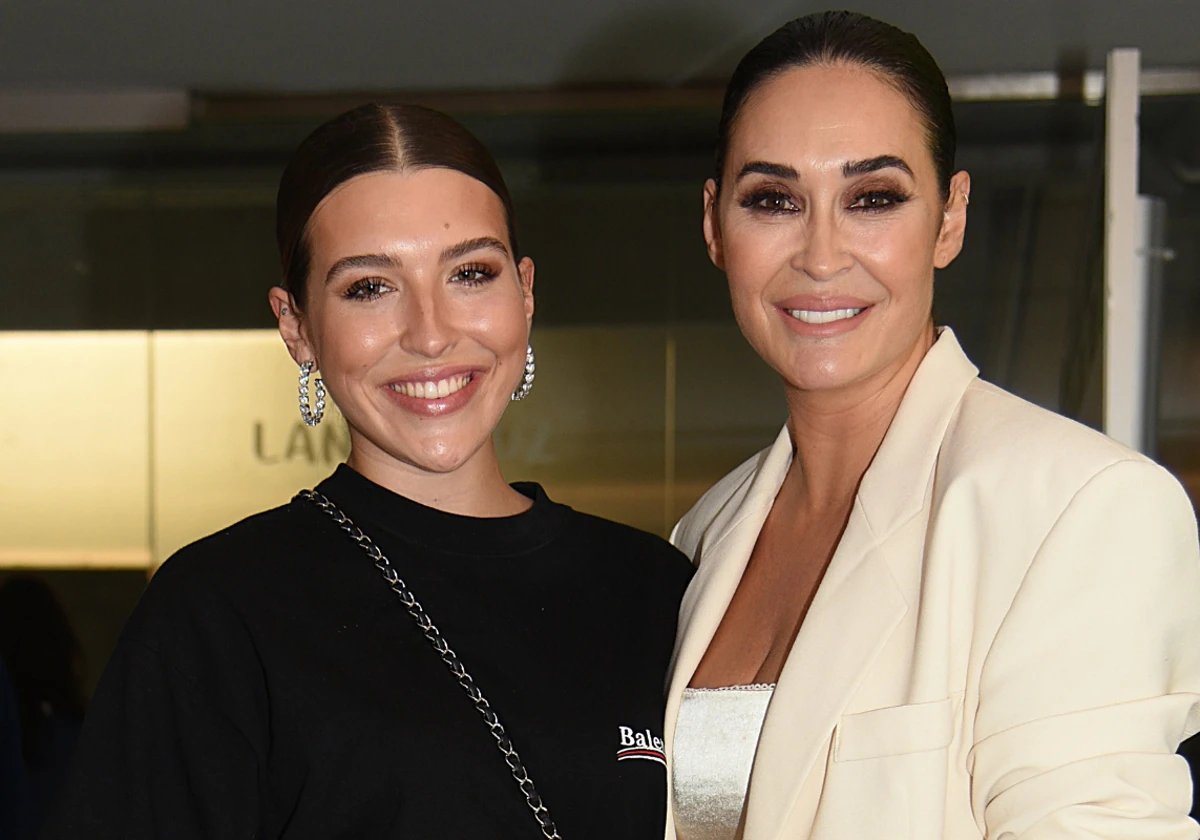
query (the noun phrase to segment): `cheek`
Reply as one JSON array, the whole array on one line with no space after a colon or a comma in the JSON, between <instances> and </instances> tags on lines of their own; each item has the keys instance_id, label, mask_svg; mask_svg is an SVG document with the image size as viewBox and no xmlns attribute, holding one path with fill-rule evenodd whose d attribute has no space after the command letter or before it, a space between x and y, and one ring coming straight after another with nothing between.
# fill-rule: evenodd
<instances>
[{"instance_id":1,"label":"cheek","mask_svg":"<svg viewBox=\"0 0 1200 840\"><path fill-rule=\"evenodd\" d=\"M794 245L788 242L781 227L776 229L746 226L732 226L730 230L723 231L723 239L725 270L733 300L758 295L787 264Z\"/></svg>"},{"instance_id":2,"label":"cheek","mask_svg":"<svg viewBox=\"0 0 1200 840\"><path fill-rule=\"evenodd\" d=\"M314 332L317 342L315 349L324 374L332 379L353 377L369 368L387 353L396 342L396 331L394 321L381 310L356 312L356 311L331 312L321 320Z\"/></svg>"},{"instance_id":3,"label":"cheek","mask_svg":"<svg viewBox=\"0 0 1200 840\"><path fill-rule=\"evenodd\" d=\"M911 223L862 228L853 235L853 245L856 259L878 283L884 286L891 297L928 296L932 281L934 235L930 233L927 225L915 225Z\"/></svg>"},{"instance_id":4,"label":"cheek","mask_svg":"<svg viewBox=\"0 0 1200 840\"><path fill-rule=\"evenodd\" d=\"M523 297L519 294L505 294L494 297L483 305L468 305L465 314L466 321L470 324L470 329L482 344L489 347L500 356L519 346L523 353L528 331L528 324L525 314Z\"/></svg>"}]
</instances>

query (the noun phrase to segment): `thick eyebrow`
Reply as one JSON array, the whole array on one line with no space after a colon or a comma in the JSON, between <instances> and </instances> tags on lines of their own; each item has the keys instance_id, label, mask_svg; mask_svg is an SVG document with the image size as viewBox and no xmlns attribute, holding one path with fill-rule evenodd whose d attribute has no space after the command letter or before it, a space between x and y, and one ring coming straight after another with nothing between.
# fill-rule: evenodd
<instances>
[{"instance_id":1,"label":"thick eyebrow","mask_svg":"<svg viewBox=\"0 0 1200 840\"><path fill-rule=\"evenodd\" d=\"M366 268L371 269L393 269L398 267L398 262L388 255L382 254L368 254L351 256L340 259L334 263L327 273L326 284L332 282L339 274L348 271Z\"/></svg>"},{"instance_id":2,"label":"thick eyebrow","mask_svg":"<svg viewBox=\"0 0 1200 840\"><path fill-rule=\"evenodd\" d=\"M913 177L912 170L903 159L890 155L883 155L870 159L846 162L842 167L843 177L848 178L860 176L888 168L896 168ZM799 176L796 170L786 165L759 161L751 161L743 166L737 177L738 181L751 174L759 174L791 181L799 180Z\"/></svg>"},{"instance_id":3,"label":"thick eyebrow","mask_svg":"<svg viewBox=\"0 0 1200 840\"><path fill-rule=\"evenodd\" d=\"M504 243L494 237L485 236L470 239L448 247L441 254L441 261L445 263L459 259L475 251L482 250L495 250L507 257L509 252Z\"/></svg>"},{"instance_id":4,"label":"thick eyebrow","mask_svg":"<svg viewBox=\"0 0 1200 840\"><path fill-rule=\"evenodd\" d=\"M799 179L797 170L782 164L771 163L763 161L751 161L744 165L739 172L736 180L741 180L751 174L760 174L781 179L794 181Z\"/></svg>"},{"instance_id":5,"label":"thick eyebrow","mask_svg":"<svg viewBox=\"0 0 1200 840\"><path fill-rule=\"evenodd\" d=\"M888 168L897 168L911 177L914 177L911 169L903 159L890 155L882 155L874 158L858 161L848 161L843 166L843 176L849 178L864 175Z\"/></svg>"}]
</instances>

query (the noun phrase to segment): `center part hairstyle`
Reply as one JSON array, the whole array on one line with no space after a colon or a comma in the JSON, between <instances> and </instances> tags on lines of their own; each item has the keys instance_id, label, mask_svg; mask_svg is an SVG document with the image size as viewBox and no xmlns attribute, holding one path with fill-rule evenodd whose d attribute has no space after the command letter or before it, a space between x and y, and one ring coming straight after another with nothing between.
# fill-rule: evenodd
<instances>
[{"instance_id":1,"label":"center part hairstyle","mask_svg":"<svg viewBox=\"0 0 1200 840\"><path fill-rule=\"evenodd\" d=\"M365 104L342 114L316 128L300 145L282 175L276 203L276 233L285 286L299 309L304 307L311 256L307 233L308 223L322 200L338 187L356 176L378 172L402 172L430 168L452 169L482 182L496 194L504 208L510 247L514 260L518 255L514 205L498 165L482 143L456 120L438 111L420 106Z\"/></svg>"},{"instance_id":2,"label":"center part hairstyle","mask_svg":"<svg viewBox=\"0 0 1200 840\"><path fill-rule=\"evenodd\" d=\"M868 16L848 11L827 11L793 19L760 42L745 55L732 75L726 90L718 131L715 181L720 186L730 141L743 105L757 88L790 69L818 65L856 65L873 71L905 96L923 120L943 199L948 197L956 149L956 131L949 92L943 73L931 55L914 35Z\"/></svg>"}]
</instances>

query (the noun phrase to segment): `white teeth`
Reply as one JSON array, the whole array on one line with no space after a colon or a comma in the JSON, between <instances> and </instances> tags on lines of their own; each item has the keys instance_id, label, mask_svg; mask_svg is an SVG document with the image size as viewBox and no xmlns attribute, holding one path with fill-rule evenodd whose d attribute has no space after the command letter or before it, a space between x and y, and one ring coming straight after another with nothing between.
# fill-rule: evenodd
<instances>
[{"instance_id":1,"label":"white teeth","mask_svg":"<svg viewBox=\"0 0 1200 840\"><path fill-rule=\"evenodd\" d=\"M460 390L471 381L472 375L458 375L436 381L395 383L390 386L393 390L406 396L424 399L433 399L444 398Z\"/></svg>"},{"instance_id":2,"label":"white teeth","mask_svg":"<svg viewBox=\"0 0 1200 840\"><path fill-rule=\"evenodd\" d=\"M862 312L864 308L851 308L825 311L799 310L787 310L790 316L805 323L812 324L826 324L855 317Z\"/></svg>"}]
</instances>

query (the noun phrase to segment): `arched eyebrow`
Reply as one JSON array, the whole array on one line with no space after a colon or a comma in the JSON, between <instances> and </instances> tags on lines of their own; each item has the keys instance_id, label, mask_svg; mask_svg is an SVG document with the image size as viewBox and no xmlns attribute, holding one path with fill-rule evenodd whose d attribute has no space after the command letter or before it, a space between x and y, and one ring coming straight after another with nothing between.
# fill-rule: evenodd
<instances>
[{"instance_id":1,"label":"arched eyebrow","mask_svg":"<svg viewBox=\"0 0 1200 840\"><path fill-rule=\"evenodd\" d=\"M509 252L505 244L495 237L485 236L466 240L455 245L449 246L442 251L440 258L443 263L454 261L478 250L492 250L500 252L503 256L507 257Z\"/></svg>"},{"instance_id":2,"label":"arched eyebrow","mask_svg":"<svg viewBox=\"0 0 1200 840\"><path fill-rule=\"evenodd\" d=\"M842 171L845 178L856 177L889 168L896 168L914 178L911 168L903 159L892 155L882 155L873 158L856 161L849 161L843 164ZM751 174L760 174L784 180L793 181L800 180L796 169L786 165L761 161L751 161L743 166L737 177L738 181Z\"/></svg>"},{"instance_id":3,"label":"arched eyebrow","mask_svg":"<svg viewBox=\"0 0 1200 840\"><path fill-rule=\"evenodd\" d=\"M772 163L764 161L750 161L744 165L739 172L736 180L740 181L747 176L753 174L760 174L784 180L795 181L799 179L797 171L791 167L781 164Z\"/></svg>"},{"instance_id":4,"label":"arched eyebrow","mask_svg":"<svg viewBox=\"0 0 1200 840\"><path fill-rule=\"evenodd\" d=\"M365 269L391 270L400 268L401 264L399 260L385 254L366 254L345 257L336 261L327 273L326 284L330 283L340 274L344 272ZM478 250L495 250L508 257L508 249L503 242L493 237L486 236L471 239L449 246L442 251L440 258L442 263L454 261Z\"/></svg>"},{"instance_id":5,"label":"arched eyebrow","mask_svg":"<svg viewBox=\"0 0 1200 840\"><path fill-rule=\"evenodd\" d=\"M849 161L844 164L842 169L844 177L849 178L872 173L887 168L895 168L901 170L910 177L914 177L911 169L903 159L890 155L883 155L860 161Z\"/></svg>"},{"instance_id":6,"label":"arched eyebrow","mask_svg":"<svg viewBox=\"0 0 1200 840\"><path fill-rule=\"evenodd\" d=\"M336 261L327 272L326 284L331 283L339 274L349 271L364 269L372 269L391 270L399 267L399 262L386 254L367 254L345 257Z\"/></svg>"}]
</instances>

